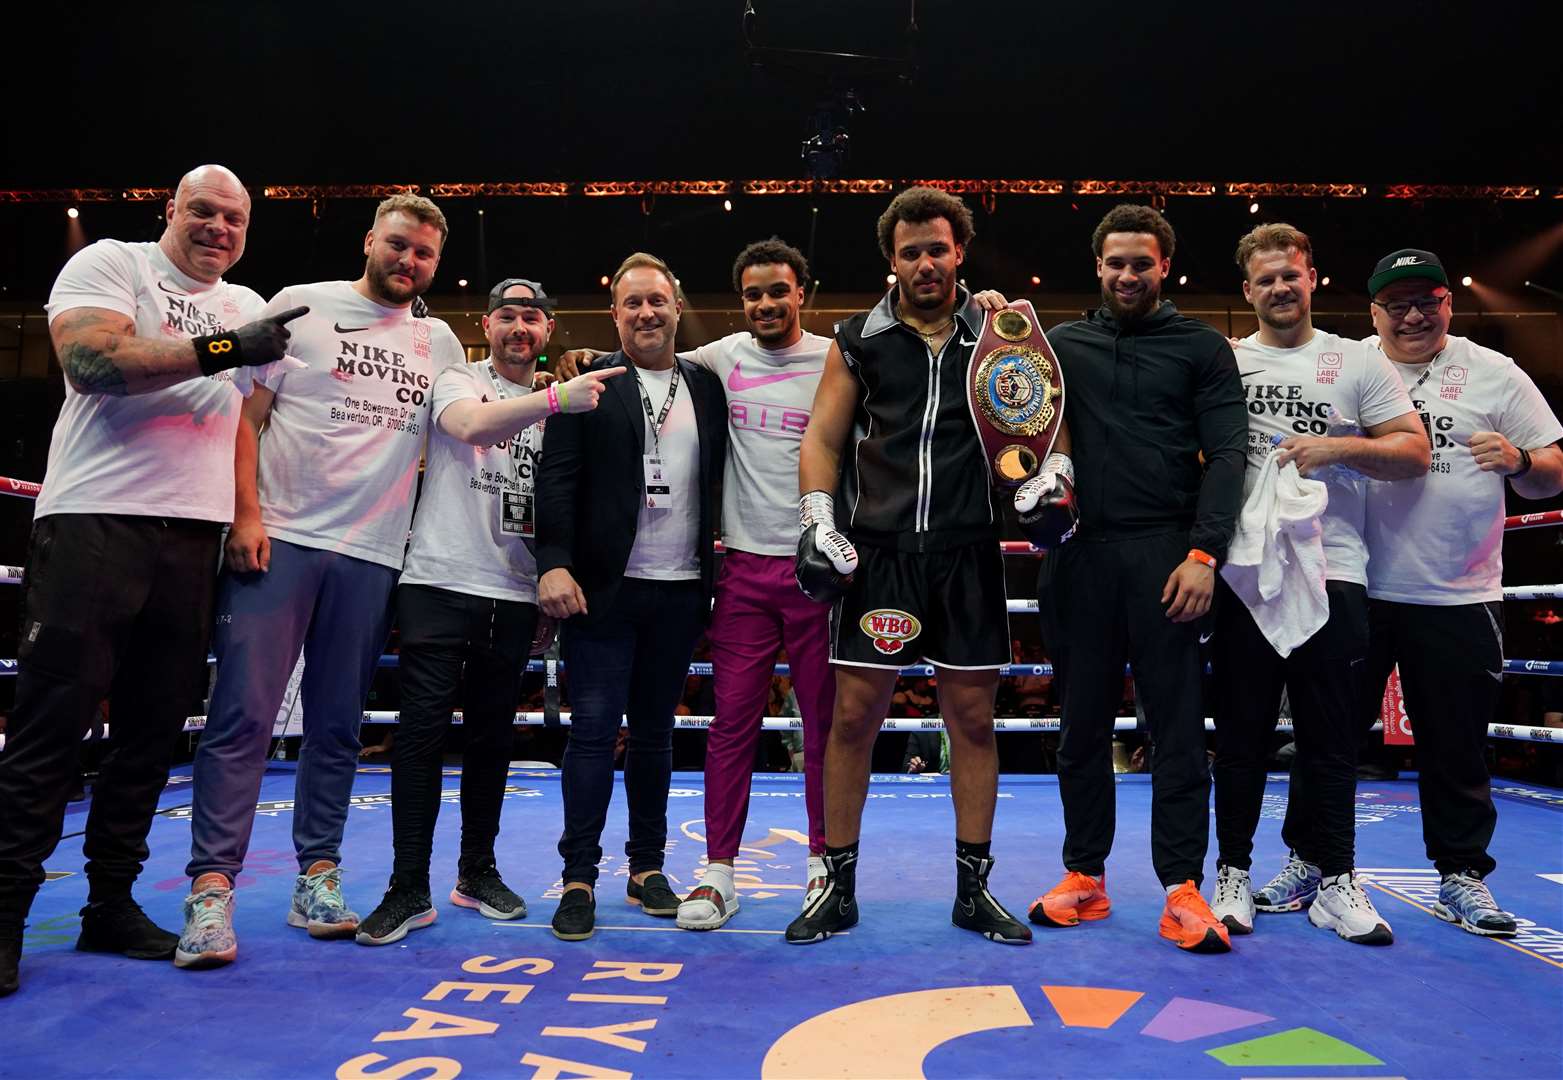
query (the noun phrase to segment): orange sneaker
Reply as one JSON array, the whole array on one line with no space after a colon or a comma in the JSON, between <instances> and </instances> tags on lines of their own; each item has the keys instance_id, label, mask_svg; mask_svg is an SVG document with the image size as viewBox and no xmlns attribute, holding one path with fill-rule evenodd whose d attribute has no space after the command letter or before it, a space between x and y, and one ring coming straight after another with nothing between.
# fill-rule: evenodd
<instances>
[{"instance_id":1,"label":"orange sneaker","mask_svg":"<svg viewBox=\"0 0 1563 1080\"><path fill-rule=\"evenodd\" d=\"M1105 871L1099 879L1077 871L1069 871L1055 887L1034 901L1028 911L1028 920L1041 926L1060 927L1076 926L1079 922L1104 919L1110 914L1111 904L1105 890Z\"/></svg>"},{"instance_id":2,"label":"orange sneaker","mask_svg":"<svg viewBox=\"0 0 1563 1080\"><path fill-rule=\"evenodd\" d=\"M1215 918L1195 883L1190 879L1168 895L1159 926L1159 935L1173 941L1182 949L1193 952L1222 953L1231 951L1228 928Z\"/></svg>"}]
</instances>

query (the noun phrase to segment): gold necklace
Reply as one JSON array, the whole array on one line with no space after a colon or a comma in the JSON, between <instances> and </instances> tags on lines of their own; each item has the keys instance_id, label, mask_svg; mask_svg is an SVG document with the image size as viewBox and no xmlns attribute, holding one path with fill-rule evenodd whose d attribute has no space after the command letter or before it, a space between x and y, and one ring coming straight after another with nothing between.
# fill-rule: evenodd
<instances>
[{"instance_id":1,"label":"gold necklace","mask_svg":"<svg viewBox=\"0 0 1563 1080\"><path fill-rule=\"evenodd\" d=\"M955 316L952 314L945 323L931 331L922 331L912 326L903 319L899 320L902 324L922 338L931 353L934 348L934 340L938 337L953 324Z\"/></svg>"}]
</instances>

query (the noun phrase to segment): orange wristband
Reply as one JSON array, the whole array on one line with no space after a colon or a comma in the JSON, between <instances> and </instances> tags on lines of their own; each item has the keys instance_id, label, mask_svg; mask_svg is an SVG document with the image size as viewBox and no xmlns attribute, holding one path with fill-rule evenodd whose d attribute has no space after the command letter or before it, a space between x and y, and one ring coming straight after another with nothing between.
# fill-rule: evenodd
<instances>
[{"instance_id":1,"label":"orange wristband","mask_svg":"<svg viewBox=\"0 0 1563 1080\"><path fill-rule=\"evenodd\" d=\"M1215 557L1200 549L1191 549L1188 553L1187 558L1197 561L1213 569L1217 567L1217 561Z\"/></svg>"}]
</instances>

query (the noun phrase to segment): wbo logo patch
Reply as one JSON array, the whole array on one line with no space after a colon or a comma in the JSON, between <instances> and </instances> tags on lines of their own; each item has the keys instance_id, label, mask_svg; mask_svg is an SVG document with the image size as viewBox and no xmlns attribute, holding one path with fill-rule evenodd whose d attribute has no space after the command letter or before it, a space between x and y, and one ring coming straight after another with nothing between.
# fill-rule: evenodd
<instances>
[{"instance_id":1,"label":"wbo logo patch","mask_svg":"<svg viewBox=\"0 0 1563 1080\"><path fill-rule=\"evenodd\" d=\"M918 637L921 631L921 623L914 615L895 609L875 609L865 614L860 620L860 629L872 639L875 649L885 655L894 655L902 651L906 643Z\"/></svg>"}]
</instances>

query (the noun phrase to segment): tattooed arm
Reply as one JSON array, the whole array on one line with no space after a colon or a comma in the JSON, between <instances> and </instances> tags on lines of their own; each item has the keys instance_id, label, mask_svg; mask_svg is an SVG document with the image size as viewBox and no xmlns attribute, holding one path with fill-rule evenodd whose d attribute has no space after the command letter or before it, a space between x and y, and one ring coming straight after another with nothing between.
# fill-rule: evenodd
<instances>
[{"instance_id":1,"label":"tattooed arm","mask_svg":"<svg viewBox=\"0 0 1563 1080\"><path fill-rule=\"evenodd\" d=\"M62 367L72 387L80 393L125 396L156 391L202 375L193 344L188 340L137 338L132 318L104 308L80 307L64 311L50 323L51 338Z\"/></svg>"}]
</instances>

